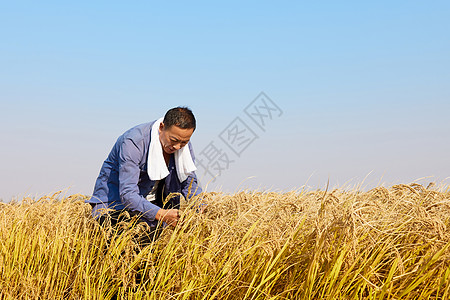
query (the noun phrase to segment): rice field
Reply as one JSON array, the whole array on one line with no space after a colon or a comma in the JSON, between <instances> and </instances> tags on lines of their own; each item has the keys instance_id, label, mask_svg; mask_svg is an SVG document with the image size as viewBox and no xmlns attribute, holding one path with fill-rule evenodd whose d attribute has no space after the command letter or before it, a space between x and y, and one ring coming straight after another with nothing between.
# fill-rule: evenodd
<instances>
[{"instance_id":1,"label":"rice field","mask_svg":"<svg viewBox=\"0 0 450 300\"><path fill-rule=\"evenodd\" d=\"M138 244L136 237L146 230L145 226L127 222L120 224L121 231L99 226L90 216L90 206L84 203L85 195L65 196L59 193L37 199L25 198L18 202L0 203L0 299L446 299L450 298L450 193L447 187L427 186L411 184L375 188L366 192L342 189L309 191L303 190L286 193L243 191L235 194L205 193L203 200L208 206L204 213L197 213L195 207L183 202L182 223L175 228L166 227L158 239L146 246Z\"/></svg>"}]
</instances>

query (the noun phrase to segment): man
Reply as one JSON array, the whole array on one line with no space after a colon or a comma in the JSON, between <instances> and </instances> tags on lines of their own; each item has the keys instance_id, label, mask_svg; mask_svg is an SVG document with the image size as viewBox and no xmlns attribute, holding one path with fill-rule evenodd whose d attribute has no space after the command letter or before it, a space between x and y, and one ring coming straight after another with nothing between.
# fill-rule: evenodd
<instances>
[{"instance_id":1,"label":"man","mask_svg":"<svg viewBox=\"0 0 450 300\"><path fill-rule=\"evenodd\" d=\"M131 216L138 215L140 221L145 221L152 229L156 228L159 222L175 226L180 218L179 210L180 198L176 193L180 193L188 200L202 191L198 184L195 172L194 157L190 139L196 127L196 120L191 110L185 107L178 107L168 110L163 119L143 124L132 128L119 137L101 168L100 173L96 181L92 197L86 202L91 204L93 209L92 214L102 223L109 218L114 226L123 211L127 211Z\"/></svg>"}]
</instances>

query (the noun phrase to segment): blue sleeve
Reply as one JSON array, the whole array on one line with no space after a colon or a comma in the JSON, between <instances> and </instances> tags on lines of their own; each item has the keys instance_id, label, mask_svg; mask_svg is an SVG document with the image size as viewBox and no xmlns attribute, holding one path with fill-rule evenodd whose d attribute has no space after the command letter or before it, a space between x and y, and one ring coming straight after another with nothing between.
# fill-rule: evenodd
<instances>
[{"instance_id":1,"label":"blue sleeve","mask_svg":"<svg viewBox=\"0 0 450 300\"><path fill-rule=\"evenodd\" d=\"M183 182L181 183L182 193L185 198L185 199L189 200L190 198L199 194L203 191L198 183L197 178L195 172L193 174L189 175L187 179Z\"/></svg>"},{"instance_id":2,"label":"blue sleeve","mask_svg":"<svg viewBox=\"0 0 450 300\"><path fill-rule=\"evenodd\" d=\"M189 175L187 179L181 183L181 187L182 193L186 200L189 200L190 198L199 194L203 191L198 183L198 181L195 172L193 172L193 173ZM195 165L195 157L193 149L190 142L189 142L187 146L188 146L193 160Z\"/></svg>"},{"instance_id":3,"label":"blue sleeve","mask_svg":"<svg viewBox=\"0 0 450 300\"><path fill-rule=\"evenodd\" d=\"M122 202L128 210L141 212L148 221L154 221L156 214L160 208L154 204L146 200L143 196L139 194L139 190L138 183L140 175L139 160L142 154L138 146L130 139L125 139L120 147L119 158L119 194Z\"/></svg>"}]
</instances>

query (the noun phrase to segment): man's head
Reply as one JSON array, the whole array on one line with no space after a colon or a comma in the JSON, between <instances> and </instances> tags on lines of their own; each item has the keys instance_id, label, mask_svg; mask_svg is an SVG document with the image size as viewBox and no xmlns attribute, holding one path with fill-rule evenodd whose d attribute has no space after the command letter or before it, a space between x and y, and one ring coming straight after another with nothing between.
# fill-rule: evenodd
<instances>
[{"instance_id":1,"label":"man's head","mask_svg":"<svg viewBox=\"0 0 450 300\"><path fill-rule=\"evenodd\" d=\"M169 110L165 115L162 123L161 123L159 128L160 140L163 149L167 154L171 154L183 147L188 143L196 127L196 121L194 116L192 112L189 108L185 107L177 107Z\"/></svg>"}]
</instances>

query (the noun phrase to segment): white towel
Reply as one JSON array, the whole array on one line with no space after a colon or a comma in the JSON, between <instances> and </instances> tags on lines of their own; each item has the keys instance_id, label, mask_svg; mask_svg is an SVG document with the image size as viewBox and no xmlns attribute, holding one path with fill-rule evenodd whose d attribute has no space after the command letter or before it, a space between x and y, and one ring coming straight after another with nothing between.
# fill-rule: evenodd
<instances>
[{"instance_id":1,"label":"white towel","mask_svg":"<svg viewBox=\"0 0 450 300\"><path fill-rule=\"evenodd\" d=\"M167 167L164 159L162 146L159 139L159 127L164 118L160 118L152 125L151 136L151 140L148 155L147 171L149 176L151 180L161 180L169 175L169 171ZM189 150L189 147L186 145L180 149L175 152L175 164L179 181L181 182L185 181L190 174L196 170L196 168Z\"/></svg>"}]
</instances>

